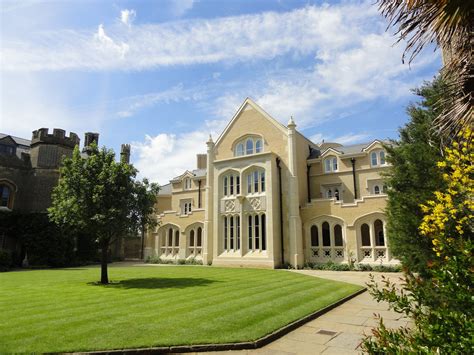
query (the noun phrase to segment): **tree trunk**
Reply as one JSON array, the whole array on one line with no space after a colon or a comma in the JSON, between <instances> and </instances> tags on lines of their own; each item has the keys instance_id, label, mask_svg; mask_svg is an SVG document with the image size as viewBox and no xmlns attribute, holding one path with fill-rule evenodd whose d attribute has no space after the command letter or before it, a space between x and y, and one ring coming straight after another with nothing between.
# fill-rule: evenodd
<instances>
[{"instance_id":1,"label":"tree trunk","mask_svg":"<svg viewBox=\"0 0 474 355\"><path fill-rule=\"evenodd\" d=\"M107 242L103 242L101 246L101 283L103 284L107 284L109 283L108 274L107 263L108 265L108 251L109 243Z\"/></svg>"},{"instance_id":2,"label":"tree trunk","mask_svg":"<svg viewBox=\"0 0 474 355\"><path fill-rule=\"evenodd\" d=\"M144 242L145 230L145 226L142 226L141 229L141 244L140 255L140 259L144 259Z\"/></svg>"}]
</instances>

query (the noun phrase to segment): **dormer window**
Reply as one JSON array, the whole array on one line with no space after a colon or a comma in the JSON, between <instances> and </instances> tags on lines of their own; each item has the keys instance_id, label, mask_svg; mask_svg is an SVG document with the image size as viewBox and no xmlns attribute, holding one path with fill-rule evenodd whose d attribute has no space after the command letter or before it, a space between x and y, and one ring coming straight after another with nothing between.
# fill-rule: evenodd
<instances>
[{"instance_id":1,"label":"dormer window","mask_svg":"<svg viewBox=\"0 0 474 355\"><path fill-rule=\"evenodd\" d=\"M324 160L324 165L325 173L334 172L338 171L338 162L336 157L329 157Z\"/></svg>"},{"instance_id":2,"label":"dormer window","mask_svg":"<svg viewBox=\"0 0 474 355\"><path fill-rule=\"evenodd\" d=\"M247 137L241 141L236 144L234 150L234 156L239 156L255 154L263 152L263 142L262 138L258 137Z\"/></svg>"},{"instance_id":3,"label":"dormer window","mask_svg":"<svg viewBox=\"0 0 474 355\"><path fill-rule=\"evenodd\" d=\"M371 166L379 166L386 165L385 152L386 151L380 150L375 150L377 151L372 151L370 155L371 162Z\"/></svg>"}]
</instances>

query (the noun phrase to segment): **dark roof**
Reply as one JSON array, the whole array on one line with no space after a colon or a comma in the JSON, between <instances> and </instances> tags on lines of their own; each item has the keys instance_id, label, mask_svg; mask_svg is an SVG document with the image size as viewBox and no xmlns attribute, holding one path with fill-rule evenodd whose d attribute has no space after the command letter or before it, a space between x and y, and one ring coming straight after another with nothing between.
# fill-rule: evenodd
<instances>
[{"instance_id":1,"label":"dark roof","mask_svg":"<svg viewBox=\"0 0 474 355\"><path fill-rule=\"evenodd\" d=\"M168 184L160 186L160 188L158 194L159 195L171 195L172 189L171 183L168 183Z\"/></svg>"},{"instance_id":2,"label":"dark roof","mask_svg":"<svg viewBox=\"0 0 474 355\"><path fill-rule=\"evenodd\" d=\"M390 144L390 141L384 140L374 140L372 141L363 143L347 145L348 146L336 146L330 149L333 149L337 151L342 153L344 155L349 155L361 153L363 152L363 150L372 144L376 141L378 141L384 144ZM315 159L319 157L325 151L331 147L329 147L321 151L317 149L311 149L310 154L307 159Z\"/></svg>"},{"instance_id":3,"label":"dark roof","mask_svg":"<svg viewBox=\"0 0 474 355\"><path fill-rule=\"evenodd\" d=\"M31 140L26 139L10 135L6 134L0 133L0 139L4 138L5 137L9 136L14 140L16 144L25 146L29 147L31 144Z\"/></svg>"}]
</instances>

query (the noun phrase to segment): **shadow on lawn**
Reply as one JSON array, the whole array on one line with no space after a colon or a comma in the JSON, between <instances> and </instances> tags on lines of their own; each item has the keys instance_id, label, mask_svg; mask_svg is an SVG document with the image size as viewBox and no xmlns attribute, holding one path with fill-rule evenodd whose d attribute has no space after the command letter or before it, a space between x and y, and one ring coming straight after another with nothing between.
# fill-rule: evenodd
<instances>
[{"instance_id":1,"label":"shadow on lawn","mask_svg":"<svg viewBox=\"0 0 474 355\"><path fill-rule=\"evenodd\" d=\"M205 286L218 281L202 278L162 278L155 277L151 278L143 278L129 279L123 280L116 282L112 281L107 285L103 285L97 282L87 283L90 285L99 286L128 289L132 289L136 288L141 289L154 289L177 288L183 288L201 286Z\"/></svg>"}]
</instances>

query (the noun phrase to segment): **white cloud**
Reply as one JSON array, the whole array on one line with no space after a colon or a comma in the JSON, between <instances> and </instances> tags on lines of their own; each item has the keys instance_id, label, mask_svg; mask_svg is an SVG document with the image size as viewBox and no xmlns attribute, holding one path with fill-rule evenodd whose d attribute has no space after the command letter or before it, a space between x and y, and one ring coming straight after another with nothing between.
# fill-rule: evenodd
<instances>
[{"instance_id":1,"label":"white cloud","mask_svg":"<svg viewBox=\"0 0 474 355\"><path fill-rule=\"evenodd\" d=\"M129 27L131 27L132 24L136 17L136 12L135 10L123 9L125 10L121 10L120 21L125 25Z\"/></svg>"},{"instance_id":2,"label":"white cloud","mask_svg":"<svg viewBox=\"0 0 474 355\"><path fill-rule=\"evenodd\" d=\"M183 15L188 11L193 8L193 7L196 2L196 0L176 0L172 2L171 7L171 11L174 16L179 17Z\"/></svg>"},{"instance_id":3,"label":"white cloud","mask_svg":"<svg viewBox=\"0 0 474 355\"><path fill-rule=\"evenodd\" d=\"M134 26L126 31L120 26L110 27L108 36L101 24L97 33L91 37L90 32L69 30L38 34L27 40L19 38L3 41L2 50L4 70L50 70L81 69L100 70L104 69L125 70L139 70L162 66L206 63L266 60L290 53L297 55L314 54L320 60L326 58L336 50L347 50L358 45L370 30L374 30L380 20L374 6L366 3L316 7L311 6L283 13L268 12L264 13L212 19L203 19L172 22L163 24ZM104 50L94 44L96 39L110 51L109 55L105 55ZM372 24L371 29L367 28L367 22ZM122 54L117 56L117 50Z\"/></svg>"}]
</instances>

